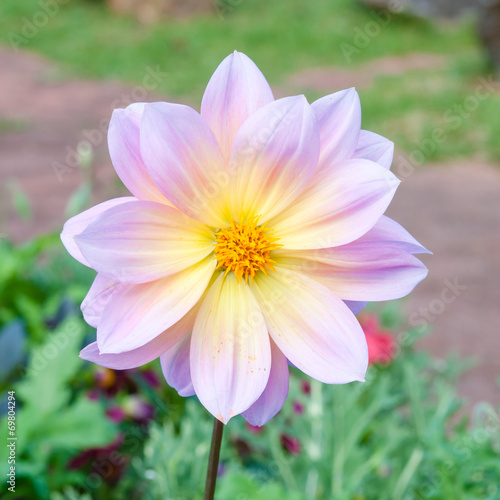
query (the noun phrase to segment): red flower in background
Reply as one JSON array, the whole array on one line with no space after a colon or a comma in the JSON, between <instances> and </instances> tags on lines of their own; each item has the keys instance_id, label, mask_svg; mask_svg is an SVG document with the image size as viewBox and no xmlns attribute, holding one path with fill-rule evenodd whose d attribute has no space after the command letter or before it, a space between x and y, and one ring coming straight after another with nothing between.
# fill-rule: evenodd
<instances>
[{"instance_id":1,"label":"red flower in background","mask_svg":"<svg viewBox=\"0 0 500 500\"><path fill-rule=\"evenodd\" d=\"M388 364L394 359L397 345L396 340L391 332L381 328L380 322L378 317L372 314L367 314L359 319L365 335L368 347L369 364L374 364L379 363L384 364Z\"/></svg>"}]
</instances>

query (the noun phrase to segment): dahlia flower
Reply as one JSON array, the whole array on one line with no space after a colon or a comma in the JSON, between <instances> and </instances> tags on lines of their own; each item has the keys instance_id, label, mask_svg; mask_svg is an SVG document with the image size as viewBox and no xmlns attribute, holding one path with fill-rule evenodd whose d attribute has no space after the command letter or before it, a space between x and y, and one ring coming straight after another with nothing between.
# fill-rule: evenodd
<instances>
[{"instance_id":1,"label":"dahlia flower","mask_svg":"<svg viewBox=\"0 0 500 500\"><path fill-rule=\"evenodd\" d=\"M197 395L202 404L223 423L239 413L252 425L262 426L280 410L288 394L289 364L324 383L339 384L363 380L369 359L365 337L355 315L367 302L399 298L409 293L428 271L412 254L427 251L398 224L383 215L400 181L389 171L394 144L379 135L361 129L360 101L354 89L339 91L309 104L303 95L276 99L262 73L246 55L235 52L223 61L210 80L203 97L200 114L187 106L163 102L135 104L113 112L108 135L109 151L116 172L132 195L104 202L68 220L60 237L72 256L98 273L81 307L85 320L97 330L97 341L84 348L80 357L111 369L130 369L159 358L167 382L183 396Z\"/></svg>"}]
</instances>

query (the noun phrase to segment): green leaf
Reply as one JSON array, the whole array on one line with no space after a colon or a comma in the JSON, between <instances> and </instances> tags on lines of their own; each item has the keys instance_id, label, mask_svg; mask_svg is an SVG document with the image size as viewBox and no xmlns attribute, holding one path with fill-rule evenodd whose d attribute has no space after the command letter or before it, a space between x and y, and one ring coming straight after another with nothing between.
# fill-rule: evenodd
<instances>
[{"instance_id":1,"label":"green leaf","mask_svg":"<svg viewBox=\"0 0 500 500\"><path fill-rule=\"evenodd\" d=\"M232 500L236 498L244 498L248 500L282 500L285 498L288 500L305 500L305 497L297 492L286 491L282 485L276 482L259 483L256 479L246 472L238 471L233 472L229 472L218 480L217 495L221 500Z\"/></svg>"},{"instance_id":2,"label":"green leaf","mask_svg":"<svg viewBox=\"0 0 500 500\"><path fill-rule=\"evenodd\" d=\"M30 202L22 187L17 179L7 179L6 186L11 195L12 203L17 213L23 221L30 221L32 218L32 211Z\"/></svg>"},{"instance_id":3,"label":"green leaf","mask_svg":"<svg viewBox=\"0 0 500 500\"><path fill-rule=\"evenodd\" d=\"M40 441L48 442L52 448L72 450L99 447L110 444L115 435L115 426L107 419L103 418L102 406L97 402L91 401L83 394L76 402L62 412L58 412L39 423L36 434L33 438L34 445Z\"/></svg>"},{"instance_id":4,"label":"green leaf","mask_svg":"<svg viewBox=\"0 0 500 500\"><path fill-rule=\"evenodd\" d=\"M85 182L75 191L74 191L69 200L66 207L66 215L69 217L73 216L77 214L86 208L87 208L90 203L91 198L92 194L92 187L90 182Z\"/></svg>"},{"instance_id":5,"label":"green leaf","mask_svg":"<svg viewBox=\"0 0 500 500\"><path fill-rule=\"evenodd\" d=\"M33 348L25 378L17 387L18 396L22 399L27 411L35 411L41 415L57 412L68 400L70 396L68 382L79 370L83 362L77 354L85 332L81 318L70 317L66 320L52 333L47 337L47 341L40 346Z\"/></svg>"}]
</instances>

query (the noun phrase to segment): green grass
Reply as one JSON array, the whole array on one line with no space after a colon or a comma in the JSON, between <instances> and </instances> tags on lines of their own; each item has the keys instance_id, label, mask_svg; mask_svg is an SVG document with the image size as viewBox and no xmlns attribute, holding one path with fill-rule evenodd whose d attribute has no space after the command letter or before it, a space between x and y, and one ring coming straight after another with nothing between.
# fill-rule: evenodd
<instances>
[{"instance_id":1,"label":"green grass","mask_svg":"<svg viewBox=\"0 0 500 500\"><path fill-rule=\"evenodd\" d=\"M301 69L318 66L338 66L354 69L364 62L387 56L403 55L415 52L442 54L446 61L441 69L378 77L371 88L361 91L365 127L386 135L395 141L398 148L410 153L437 128L445 128L444 139L425 155L425 162L468 156L480 152L486 159L500 159L499 124L500 97L492 94L457 127L445 122L444 114L456 104L461 104L474 90L478 77L484 69L484 57L477 40L473 23L469 19L459 23L440 23L395 16L363 48L355 36L374 29L374 15L353 0L243 0L233 11L222 16L196 17L188 21L167 21L151 26L142 26L130 17L112 15L102 1L72 0L61 8L38 33L19 47L40 53L58 62L68 75L85 77L115 79L139 85L150 68L160 67L165 74L156 91L198 104L207 81L221 60L235 49L246 53L255 60L272 84L285 83L288 76ZM24 24L41 10L37 0L2 0L0 7L0 30L4 44L9 44L13 34L21 35ZM344 55L346 44L355 49L348 61Z\"/></svg>"},{"instance_id":2,"label":"green grass","mask_svg":"<svg viewBox=\"0 0 500 500\"><path fill-rule=\"evenodd\" d=\"M20 120L0 119L0 134L13 132L22 131L28 128L28 124L24 121Z\"/></svg>"},{"instance_id":3,"label":"green grass","mask_svg":"<svg viewBox=\"0 0 500 500\"><path fill-rule=\"evenodd\" d=\"M423 157L423 163L451 160L474 156L491 161L500 160L500 144L498 140L500 133L500 93L489 92L483 83L489 77L480 75L461 77L455 76L454 66L437 71L412 71L396 77L379 77L371 88L359 91L363 107L363 127L391 138L399 149L414 155L414 165L419 166ZM475 97L478 86L483 94L482 100Z\"/></svg>"},{"instance_id":4,"label":"green grass","mask_svg":"<svg viewBox=\"0 0 500 500\"><path fill-rule=\"evenodd\" d=\"M144 75L146 67L160 64L171 76L162 83L161 90L175 94L199 96L205 83L221 59L236 49L244 52L254 59L273 82L279 81L283 76L304 67L318 65L348 65L341 48L342 43L354 44L356 28L364 30L368 22L374 22L371 14L352 0L273 0L245 0L231 13L221 18L216 15L201 17L188 21L166 22L152 26L141 26L131 18L112 15L101 2L74 0L62 6L59 12L22 47L32 49L66 65L69 69L86 76L116 78L138 83ZM353 55L351 65L380 56L413 52L417 46L420 51L451 53L471 45L471 31L465 26L440 26L423 21L395 18L358 54ZM38 0L2 0L0 8L0 28L4 43L9 44L9 33L20 34L26 19L31 20L39 9Z\"/></svg>"}]
</instances>

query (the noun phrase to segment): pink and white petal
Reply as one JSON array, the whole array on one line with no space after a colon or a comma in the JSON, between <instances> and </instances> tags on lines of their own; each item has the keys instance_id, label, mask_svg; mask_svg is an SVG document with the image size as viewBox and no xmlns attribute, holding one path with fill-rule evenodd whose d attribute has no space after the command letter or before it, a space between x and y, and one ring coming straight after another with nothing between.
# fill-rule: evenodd
<instances>
[{"instance_id":1,"label":"pink and white petal","mask_svg":"<svg viewBox=\"0 0 500 500\"><path fill-rule=\"evenodd\" d=\"M245 120L261 107L270 102L274 101L273 93L263 74L251 59L244 54L236 51L224 59L211 78L204 93L201 106L201 114L210 126L218 141L225 161L229 163L232 143L237 132Z\"/></svg>"},{"instance_id":2,"label":"pink and white petal","mask_svg":"<svg viewBox=\"0 0 500 500\"><path fill-rule=\"evenodd\" d=\"M424 279L428 272L424 264L397 244L381 241L363 241L359 240L346 245L332 248L301 251L277 251L274 256L279 265L295 271L303 272L324 285L337 296L344 300L359 301L380 301L400 298L410 293L420 281Z\"/></svg>"},{"instance_id":3,"label":"pink and white petal","mask_svg":"<svg viewBox=\"0 0 500 500\"><path fill-rule=\"evenodd\" d=\"M154 201L160 203L169 203L154 184L143 162L140 149L140 125L145 106L145 103L135 103L124 109L115 109L110 122L108 132L108 146L111 159L116 172L123 183L131 193L139 199Z\"/></svg>"},{"instance_id":4,"label":"pink and white petal","mask_svg":"<svg viewBox=\"0 0 500 500\"><path fill-rule=\"evenodd\" d=\"M352 158L366 159L374 162L390 170L394 153L394 143L384 137L369 131L361 130L358 142Z\"/></svg>"},{"instance_id":5,"label":"pink and white petal","mask_svg":"<svg viewBox=\"0 0 500 500\"><path fill-rule=\"evenodd\" d=\"M229 183L228 174L217 140L205 120L194 109L183 105L159 102L147 105L141 124L141 153L149 173L161 192L179 209L186 214L213 227L221 227L228 223L226 192Z\"/></svg>"},{"instance_id":6,"label":"pink and white petal","mask_svg":"<svg viewBox=\"0 0 500 500\"><path fill-rule=\"evenodd\" d=\"M191 334L184 336L184 337L160 357L161 365L163 373L168 384L175 389L176 389L180 396L185 397L193 396L195 393L191 378L190 369L190 352Z\"/></svg>"},{"instance_id":7,"label":"pink and white petal","mask_svg":"<svg viewBox=\"0 0 500 500\"><path fill-rule=\"evenodd\" d=\"M313 176L316 169L319 152L319 138L317 121L314 113L304 96L296 96L277 100L259 109L243 124L236 135L231 153L230 180L230 197L233 216L240 221L260 215L260 222L264 223L287 207L305 188Z\"/></svg>"},{"instance_id":8,"label":"pink and white petal","mask_svg":"<svg viewBox=\"0 0 500 500\"><path fill-rule=\"evenodd\" d=\"M116 289L119 283L109 278L102 274L98 274L88 292L81 305L81 309L84 318L87 323L96 329L101 318L102 314L112 295Z\"/></svg>"},{"instance_id":9,"label":"pink and white petal","mask_svg":"<svg viewBox=\"0 0 500 500\"><path fill-rule=\"evenodd\" d=\"M266 276L258 275L254 280L253 289L264 315L270 335L284 355L299 369L322 382L336 384L363 380L368 366L368 352L364 334L356 318L344 303L324 286L302 274L276 266L276 272Z\"/></svg>"},{"instance_id":10,"label":"pink and white petal","mask_svg":"<svg viewBox=\"0 0 500 500\"><path fill-rule=\"evenodd\" d=\"M219 420L226 423L234 416L246 410L260 397L268 382L271 365L271 353L269 337L264 319L250 286L237 282L233 272L226 276L220 275L211 287L203 301L196 319L191 340L190 366L193 385L197 395L203 405Z\"/></svg>"},{"instance_id":11,"label":"pink and white petal","mask_svg":"<svg viewBox=\"0 0 500 500\"><path fill-rule=\"evenodd\" d=\"M343 162L323 176L315 178L310 187L289 207L277 217L268 222L268 226L274 229L274 236L280 238L279 243L289 249L305 249L326 248L346 244L359 238L373 227L383 214L392 199L400 181L389 171L377 164L368 160L356 159Z\"/></svg>"},{"instance_id":12,"label":"pink and white petal","mask_svg":"<svg viewBox=\"0 0 500 500\"><path fill-rule=\"evenodd\" d=\"M123 197L109 200L99 204L71 218L65 223L60 237L63 244L70 255L81 263L89 267L91 267L81 252L74 240L75 236L80 234L86 229L89 224L107 210L120 204L136 200L134 197Z\"/></svg>"},{"instance_id":13,"label":"pink and white petal","mask_svg":"<svg viewBox=\"0 0 500 500\"><path fill-rule=\"evenodd\" d=\"M405 229L398 223L386 216L382 216L378 222L364 235L360 237L358 241L369 242L367 241L380 242L389 242L400 247L408 252L412 254L421 254L419 253L430 254L432 253L424 247Z\"/></svg>"},{"instance_id":14,"label":"pink and white petal","mask_svg":"<svg viewBox=\"0 0 500 500\"><path fill-rule=\"evenodd\" d=\"M199 262L214 250L214 236L212 231L205 225L187 216L175 208L148 201L133 201L112 208L93 222L75 239L83 255L95 270L117 281L129 283L143 283L159 279L183 270Z\"/></svg>"},{"instance_id":15,"label":"pink and white petal","mask_svg":"<svg viewBox=\"0 0 500 500\"><path fill-rule=\"evenodd\" d=\"M288 395L289 387L289 379L288 360L271 339L271 351L272 357L270 374L268 383L264 391L257 401L251 405L249 409L241 414L251 425L260 427L264 425L280 411L284 404Z\"/></svg>"},{"instance_id":16,"label":"pink and white petal","mask_svg":"<svg viewBox=\"0 0 500 500\"><path fill-rule=\"evenodd\" d=\"M312 103L312 107L316 113L319 124L321 150L318 171L331 168L331 166L350 158L356 149L361 129L361 107L359 97L355 89L349 88L323 97Z\"/></svg>"},{"instance_id":17,"label":"pink and white petal","mask_svg":"<svg viewBox=\"0 0 500 500\"><path fill-rule=\"evenodd\" d=\"M197 302L206 290L216 266L216 261L210 256L199 263L187 269L172 275L150 283L134 285L121 283L113 294L103 313L102 318L97 329L97 340L100 352L109 354L126 352L140 347L151 341L165 330L181 319Z\"/></svg>"},{"instance_id":18,"label":"pink and white petal","mask_svg":"<svg viewBox=\"0 0 500 500\"><path fill-rule=\"evenodd\" d=\"M183 338L190 338L189 334L192 329L197 309L195 306L195 312L190 311L182 318L177 322L151 341L140 347L126 352L115 354L100 354L97 342L92 343L82 350L80 354L81 358L89 361L104 367L118 370L131 369L144 365L156 359L171 349L174 349Z\"/></svg>"}]
</instances>

